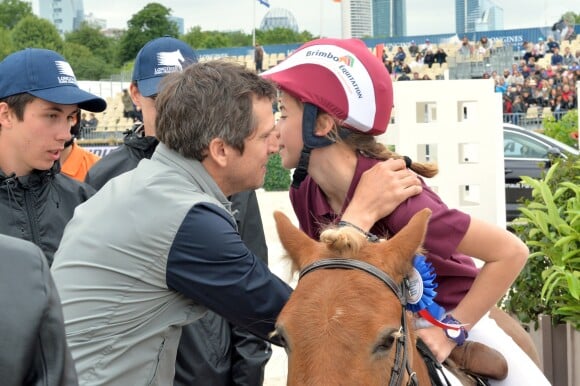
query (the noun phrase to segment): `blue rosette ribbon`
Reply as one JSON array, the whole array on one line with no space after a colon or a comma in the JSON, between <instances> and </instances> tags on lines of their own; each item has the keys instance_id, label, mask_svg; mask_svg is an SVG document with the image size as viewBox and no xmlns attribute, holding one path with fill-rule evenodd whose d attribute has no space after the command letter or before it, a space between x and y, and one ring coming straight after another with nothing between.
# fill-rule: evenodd
<instances>
[{"instance_id":1,"label":"blue rosette ribbon","mask_svg":"<svg viewBox=\"0 0 580 386\"><path fill-rule=\"evenodd\" d=\"M413 269L411 274L407 276L406 280L407 286L407 302L406 309L419 315L434 325L444 328L458 329L457 325L448 325L440 322L445 313L445 309L435 302L434 298L437 294L436 290L437 286L435 282L436 275L432 266L426 259L424 255L417 254L414 258L413 263Z\"/></svg>"}]
</instances>

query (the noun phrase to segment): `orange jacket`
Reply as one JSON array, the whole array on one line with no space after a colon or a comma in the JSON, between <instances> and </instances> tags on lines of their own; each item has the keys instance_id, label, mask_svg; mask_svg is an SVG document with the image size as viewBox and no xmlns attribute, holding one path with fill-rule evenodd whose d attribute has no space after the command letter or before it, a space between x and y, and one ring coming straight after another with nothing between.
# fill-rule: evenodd
<instances>
[{"instance_id":1,"label":"orange jacket","mask_svg":"<svg viewBox=\"0 0 580 386\"><path fill-rule=\"evenodd\" d=\"M61 166L61 172L70 177L79 181L83 182L88 171L93 164L100 160L100 157L84 149L75 143L73 143L71 152L65 161Z\"/></svg>"}]
</instances>

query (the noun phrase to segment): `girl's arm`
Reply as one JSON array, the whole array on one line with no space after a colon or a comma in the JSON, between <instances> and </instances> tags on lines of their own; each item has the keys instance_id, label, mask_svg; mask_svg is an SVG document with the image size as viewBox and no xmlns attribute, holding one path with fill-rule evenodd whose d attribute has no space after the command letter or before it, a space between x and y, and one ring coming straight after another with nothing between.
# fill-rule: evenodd
<instances>
[{"instance_id":1,"label":"girl's arm","mask_svg":"<svg viewBox=\"0 0 580 386\"><path fill-rule=\"evenodd\" d=\"M513 234L504 229L477 219L472 218L466 234L457 247L458 252L471 256L485 262L468 292L453 312L453 317L465 324L467 331L488 312L506 292L525 264L529 253L527 246ZM455 346L454 342L447 338L443 330L437 327L432 327L417 331L425 341L440 361L444 360Z\"/></svg>"},{"instance_id":2,"label":"girl's arm","mask_svg":"<svg viewBox=\"0 0 580 386\"><path fill-rule=\"evenodd\" d=\"M382 218L387 216L405 200L420 193L422 189L421 182L415 173L406 168L405 161L401 159L389 159L378 163L362 175L352 199L341 218L342 220L354 224L365 231L370 230L374 224Z\"/></svg>"}]
</instances>

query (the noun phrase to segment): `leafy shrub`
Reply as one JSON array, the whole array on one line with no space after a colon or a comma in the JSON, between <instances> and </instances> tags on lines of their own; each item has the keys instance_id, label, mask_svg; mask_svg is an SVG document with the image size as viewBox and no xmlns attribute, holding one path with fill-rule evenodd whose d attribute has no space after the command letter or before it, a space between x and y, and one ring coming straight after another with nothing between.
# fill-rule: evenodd
<instances>
[{"instance_id":1,"label":"leafy shrub","mask_svg":"<svg viewBox=\"0 0 580 386\"><path fill-rule=\"evenodd\" d=\"M281 163L281 159L279 154L273 154L269 159L267 165L267 170L265 178L264 187L265 191L284 191L288 190L291 182L290 177L290 171L284 168Z\"/></svg>"},{"instance_id":2,"label":"leafy shrub","mask_svg":"<svg viewBox=\"0 0 580 386\"><path fill-rule=\"evenodd\" d=\"M509 312L517 316L524 323L534 322L537 329L537 317L541 314L551 315L554 323L570 322L576 329L580 329L580 158L571 156L566 160L560 160L551 167L541 181L528 177L522 177L523 181L533 188L533 198L521 207L522 217L516 220L513 226L514 231L529 247L531 254L525 267L508 292L503 300L503 306Z\"/></svg>"},{"instance_id":3,"label":"leafy shrub","mask_svg":"<svg viewBox=\"0 0 580 386\"><path fill-rule=\"evenodd\" d=\"M552 116L545 118L543 122L544 134L557 140L573 147L578 148L578 109L568 111L560 120L557 120Z\"/></svg>"}]
</instances>

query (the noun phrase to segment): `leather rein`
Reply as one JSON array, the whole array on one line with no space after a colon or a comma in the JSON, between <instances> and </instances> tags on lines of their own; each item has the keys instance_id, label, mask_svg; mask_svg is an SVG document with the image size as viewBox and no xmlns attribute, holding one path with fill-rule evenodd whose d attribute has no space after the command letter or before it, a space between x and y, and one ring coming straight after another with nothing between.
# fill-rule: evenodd
<instances>
[{"instance_id":1,"label":"leather rein","mask_svg":"<svg viewBox=\"0 0 580 386\"><path fill-rule=\"evenodd\" d=\"M393 364L389 386L397 386L402 385L403 379L403 367L406 369L409 379L407 386L417 386L418 384L416 373L411 369L409 361L409 340L407 335L408 331L405 313L407 287L405 281L399 285L387 274L374 266L365 262L357 260L340 258L331 258L317 261L305 267L300 272L299 279L311 272L320 269L356 269L367 273L377 278L390 288L393 293L397 296L402 306L401 325L400 330L401 334L396 338L396 343L395 360Z\"/></svg>"}]
</instances>

